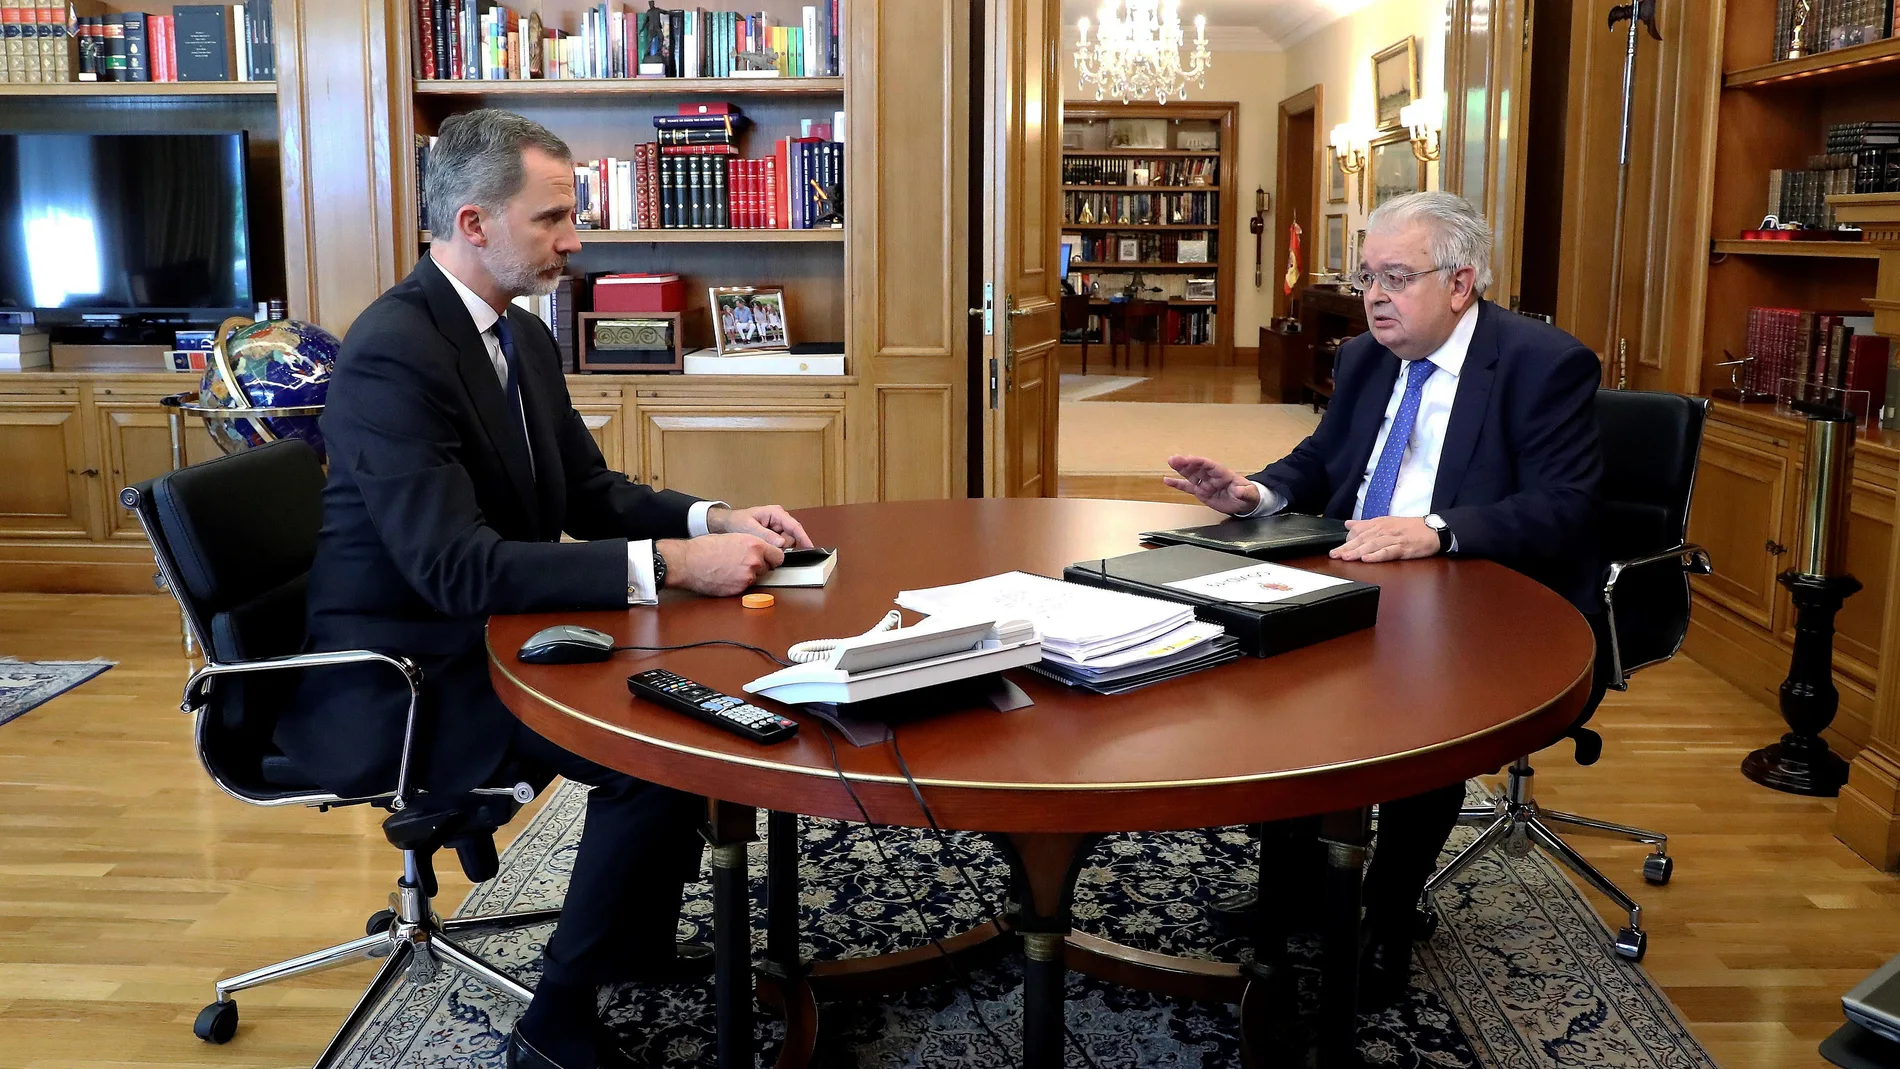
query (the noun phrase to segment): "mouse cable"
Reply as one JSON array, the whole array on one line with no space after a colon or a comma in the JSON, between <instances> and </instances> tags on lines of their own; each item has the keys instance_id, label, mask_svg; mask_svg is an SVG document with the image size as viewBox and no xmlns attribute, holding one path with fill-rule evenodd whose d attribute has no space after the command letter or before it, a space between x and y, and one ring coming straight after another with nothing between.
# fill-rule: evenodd
<instances>
[{"instance_id":1,"label":"mouse cable","mask_svg":"<svg viewBox=\"0 0 1900 1069\"><path fill-rule=\"evenodd\" d=\"M782 659L761 647L733 640L706 640L677 645L657 646L630 645L612 647L610 652L624 652L628 651L647 652L665 652L691 649L710 646L730 646L754 652L784 667L791 667L793 662Z\"/></svg>"},{"instance_id":2,"label":"mouse cable","mask_svg":"<svg viewBox=\"0 0 1900 1069\"><path fill-rule=\"evenodd\" d=\"M908 766L897 740L896 730L887 726L887 740L912 795L931 829L940 849L949 856L961 880L982 905L992 923L1001 929L1002 921L996 908L966 871L958 849L953 843L946 844L944 834ZM1065 1013L1063 1021L1063 1032L1068 1045L1077 1052L1092 1069L1100 1069L1092 1055L1069 1029Z\"/></svg>"},{"instance_id":3,"label":"mouse cable","mask_svg":"<svg viewBox=\"0 0 1900 1069\"><path fill-rule=\"evenodd\" d=\"M972 1012L983 1031L995 1045L1007 1063L1011 1060L1012 1052L992 1027L983 1012L974 991L972 978L932 931L929 920L922 911L921 900L904 872L891 861L874 822L841 765L836 745L827 726L819 722L820 731L827 745L834 770L861 817L875 849L886 869L895 875L903 887L912 912L917 918L925 936L956 975L958 985L969 999ZM1001 929L992 912L992 921Z\"/></svg>"}]
</instances>

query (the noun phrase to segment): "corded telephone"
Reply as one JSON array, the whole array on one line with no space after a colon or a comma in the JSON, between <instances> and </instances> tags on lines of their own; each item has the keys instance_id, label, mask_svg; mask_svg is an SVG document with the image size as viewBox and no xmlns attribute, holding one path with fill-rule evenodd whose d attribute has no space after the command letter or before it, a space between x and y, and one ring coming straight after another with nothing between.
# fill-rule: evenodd
<instances>
[{"instance_id":1,"label":"corded telephone","mask_svg":"<svg viewBox=\"0 0 1900 1069\"><path fill-rule=\"evenodd\" d=\"M1040 633L1028 621L962 620L933 617L908 628L900 627L901 616L893 609L870 630L853 638L798 643L787 654L798 664L749 682L742 689L788 703L857 702L1036 663L1042 658Z\"/></svg>"}]
</instances>

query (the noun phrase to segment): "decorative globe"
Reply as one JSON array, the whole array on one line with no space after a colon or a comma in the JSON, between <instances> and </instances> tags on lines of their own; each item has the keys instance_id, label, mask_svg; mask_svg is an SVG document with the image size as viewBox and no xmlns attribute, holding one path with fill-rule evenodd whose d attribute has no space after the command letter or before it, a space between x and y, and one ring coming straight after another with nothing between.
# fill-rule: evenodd
<instances>
[{"instance_id":1,"label":"decorative globe","mask_svg":"<svg viewBox=\"0 0 1900 1069\"><path fill-rule=\"evenodd\" d=\"M200 387L199 406L233 410L231 417L205 416L206 426L220 449L229 454L285 438L304 438L322 459L325 452L316 414L251 416L238 415L243 409L319 407L325 402L328 382L340 347L339 339L317 325L289 320L261 322L233 319L221 326Z\"/></svg>"}]
</instances>

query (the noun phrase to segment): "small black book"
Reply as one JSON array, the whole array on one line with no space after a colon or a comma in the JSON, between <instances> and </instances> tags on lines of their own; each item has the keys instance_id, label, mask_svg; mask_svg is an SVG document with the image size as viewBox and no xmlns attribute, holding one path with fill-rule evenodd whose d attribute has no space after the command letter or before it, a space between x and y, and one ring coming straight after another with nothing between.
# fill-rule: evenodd
<instances>
[{"instance_id":1,"label":"small black book","mask_svg":"<svg viewBox=\"0 0 1900 1069\"><path fill-rule=\"evenodd\" d=\"M1141 537L1146 541L1161 545L1190 545L1243 554L1257 559L1270 560L1322 554L1345 543L1349 535L1343 521L1301 514L1282 513L1274 515L1231 519L1211 525L1144 533Z\"/></svg>"},{"instance_id":2,"label":"small black book","mask_svg":"<svg viewBox=\"0 0 1900 1069\"><path fill-rule=\"evenodd\" d=\"M1246 654L1263 658L1372 627L1377 617L1379 586L1349 580L1268 603L1236 602L1180 590L1167 584L1256 566L1257 562L1250 557L1189 545L1174 545L1103 560L1078 562L1064 569L1063 578L1067 581L1193 605L1197 619L1223 626Z\"/></svg>"}]
</instances>

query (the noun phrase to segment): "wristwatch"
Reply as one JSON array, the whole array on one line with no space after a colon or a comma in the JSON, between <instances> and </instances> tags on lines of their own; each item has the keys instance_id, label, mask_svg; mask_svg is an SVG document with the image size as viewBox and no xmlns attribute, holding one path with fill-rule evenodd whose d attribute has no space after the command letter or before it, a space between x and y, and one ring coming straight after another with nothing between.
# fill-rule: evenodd
<instances>
[{"instance_id":1,"label":"wristwatch","mask_svg":"<svg viewBox=\"0 0 1900 1069\"><path fill-rule=\"evenodd\" d=\"M1451 551L1453 543L1453 535L1446 521L1436 513L1426 515L1423 519L1426 526L1437 533L1439 541L1439 553L1447 553Z\"/></svg>"},{"instance_id":2,"label":"wristwatch","mask_svg":"<svg viewBox=\"0 0 1900 1069\"><path fill-rule=\"evenodd\" d=\"M653 566L654 590L656 595L665 588L668 569L666 559L656 545L653 551Z\"/></svg>"}]
</instances>

